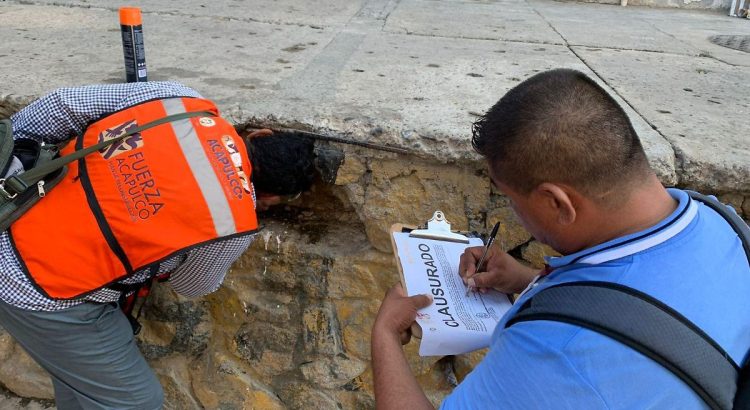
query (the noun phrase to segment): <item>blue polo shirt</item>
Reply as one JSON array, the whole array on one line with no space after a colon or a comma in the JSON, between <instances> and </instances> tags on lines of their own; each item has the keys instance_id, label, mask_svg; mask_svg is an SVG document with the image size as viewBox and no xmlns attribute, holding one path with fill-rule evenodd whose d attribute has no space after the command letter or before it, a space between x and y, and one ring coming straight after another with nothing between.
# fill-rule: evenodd
<instances>
[{"instance_id":1,"label":"blue polo shirt","mask_svg":"<svg viewBox=\"0 0 750 410\"><path fill-rule=\"evenodd\" d=\"M609 281L638 289L669 305L701 328L725 349L735 362L742 363L750 348L750 268L739 239L732 229L717 213L680 190L670 189L669 194L680 203L670 216L651 228L563 257L547 259L553 271L530 287L497 325L489 351L483 360L443 402L442 409L700 409L708 407L691 389L674 375L652 360L610 338L574 325L547 321L520 322L507 329L503 326L527 299L548 286L571 281Z\"/></svg>"}]
</instances>

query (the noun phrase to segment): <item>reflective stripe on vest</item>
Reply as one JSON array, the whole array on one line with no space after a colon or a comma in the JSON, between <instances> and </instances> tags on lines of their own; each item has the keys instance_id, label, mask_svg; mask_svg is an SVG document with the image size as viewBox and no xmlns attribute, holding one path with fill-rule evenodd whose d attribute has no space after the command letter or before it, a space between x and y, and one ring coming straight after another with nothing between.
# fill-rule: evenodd
<instances>
[{"instance_id":1,"label":"reflective stripe on vest","mask_svg":"<svg viewBox=\"0 0 750 410\"><path fill-rule=\"evenodd\" d=\"M200 172L204 169L210 169L210 162L190 118L170 123L177 138L180 146L190 168L198 183L201 193L209 208L217 233L221 236L229 235L237 232L227 199L222 193L221 183L215 173ZM186 112L185 106L180 99L164 100L164 106L168 115Z\"/></svg>"},{"instance_id":2,"label":"reflective stripe on vest","mask_svg":"<svg viewBox=\"0 0 750 410\"><path fill-rule=\"evenodd\" d=\"M236 235L246 234L257 229L251 183L251 168L244 143L230 124L219 117L197 117L160 125L128 138L71 165L65 179L11 226L10 233L18 257L25 271L40 292L53 299L74 299L95 291L197 245ZM173 98L147 102L112 114L90 125L82 136L63 150L63 155L121 134L134 127L174 113L189 111L210 111L218 114L216 107L208 100L193 98Z\"/></svg>"}]
</instances>

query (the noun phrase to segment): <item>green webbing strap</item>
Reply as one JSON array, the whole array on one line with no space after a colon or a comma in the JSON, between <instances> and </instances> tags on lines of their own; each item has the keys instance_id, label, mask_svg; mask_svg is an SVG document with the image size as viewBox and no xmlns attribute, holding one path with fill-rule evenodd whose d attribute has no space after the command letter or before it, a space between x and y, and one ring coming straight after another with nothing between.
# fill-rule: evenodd
<instances>
[{"instance_id":1,"label":"green webbing strap","mask_svg":"<svg viewBox=\"0 0 750 410\"><path fill-rule=\"evenodd\" d=\"M5 173L12 162L12 153L14 146L14 142L12 136L12 125L10 119L2 119L0 122L0 172Z\"/></svg>"},{"instance_id":2,"label":"green webbing strap","mask_svg":"<svg viewBox=\"0 0 750 410\"><path fill-rule=\"evenodd\" d=\"M57 158L46 163L35 167L18 175L13 176L4 180L0 179L0 200L4 199L8 200L25 191L30 186L36 184L47 175L59 169L72 162L80 159L92 153L135 134L159 125L188 118L202 116L216 116L214 113L206 111L195 111L175 114L158 119L135 128L127 132L123 135L88 147L74 152L72 154Z\"/></svg>"}]
</instances>

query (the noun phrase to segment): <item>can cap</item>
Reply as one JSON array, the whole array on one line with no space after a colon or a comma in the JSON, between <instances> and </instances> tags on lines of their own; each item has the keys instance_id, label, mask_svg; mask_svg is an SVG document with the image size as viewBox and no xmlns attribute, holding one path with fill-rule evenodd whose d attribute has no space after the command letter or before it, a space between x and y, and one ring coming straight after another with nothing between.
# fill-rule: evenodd
<instances>
[{"instance_id":1,"label":"can cap","mask_svg":"<svg viewBox=\"0 0 750 410\"><path fill-rule=\"evenodd\" d=\"M121 7L119 10L120 25L129 25L133 26L142 25L142 19L141 12L140 8L134 7Z\"/></svg>"}]
</instances>

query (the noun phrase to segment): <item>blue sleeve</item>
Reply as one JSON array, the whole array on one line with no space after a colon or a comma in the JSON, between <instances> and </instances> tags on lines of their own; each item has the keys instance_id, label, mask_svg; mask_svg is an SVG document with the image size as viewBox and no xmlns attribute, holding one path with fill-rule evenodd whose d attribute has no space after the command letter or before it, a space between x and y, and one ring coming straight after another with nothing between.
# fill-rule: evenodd
<instances>
[{"instance_id":1,"label":"blue sleeve","mask_svg":"<svg viewBox=\"0 0 750 410\"><path fill-rule=\"evenodd\" d=\"M517 324L501 333L494 342L485 358L443 402L441 409L515 409L548 408L561 409L608 408L601 396L579 372L562 351L545 343L544 331L538 331L544 322Z\"/></svg>"},{"instance_id":2,"label":"blue sleeve","mask_svg":"<svg viewBox=\"0 0 750 410\"><path fill-rule=\"evenodd\" d=\"M50 143L64 142L81 134L90 123L108 114L152 99L182 96L189 97L199 97L199 93L176 82L144 82L134 83L99 85L71 88L61 88L35 101L11 117L14 139L27 138Z\"/></svg>"}]
</instances>

